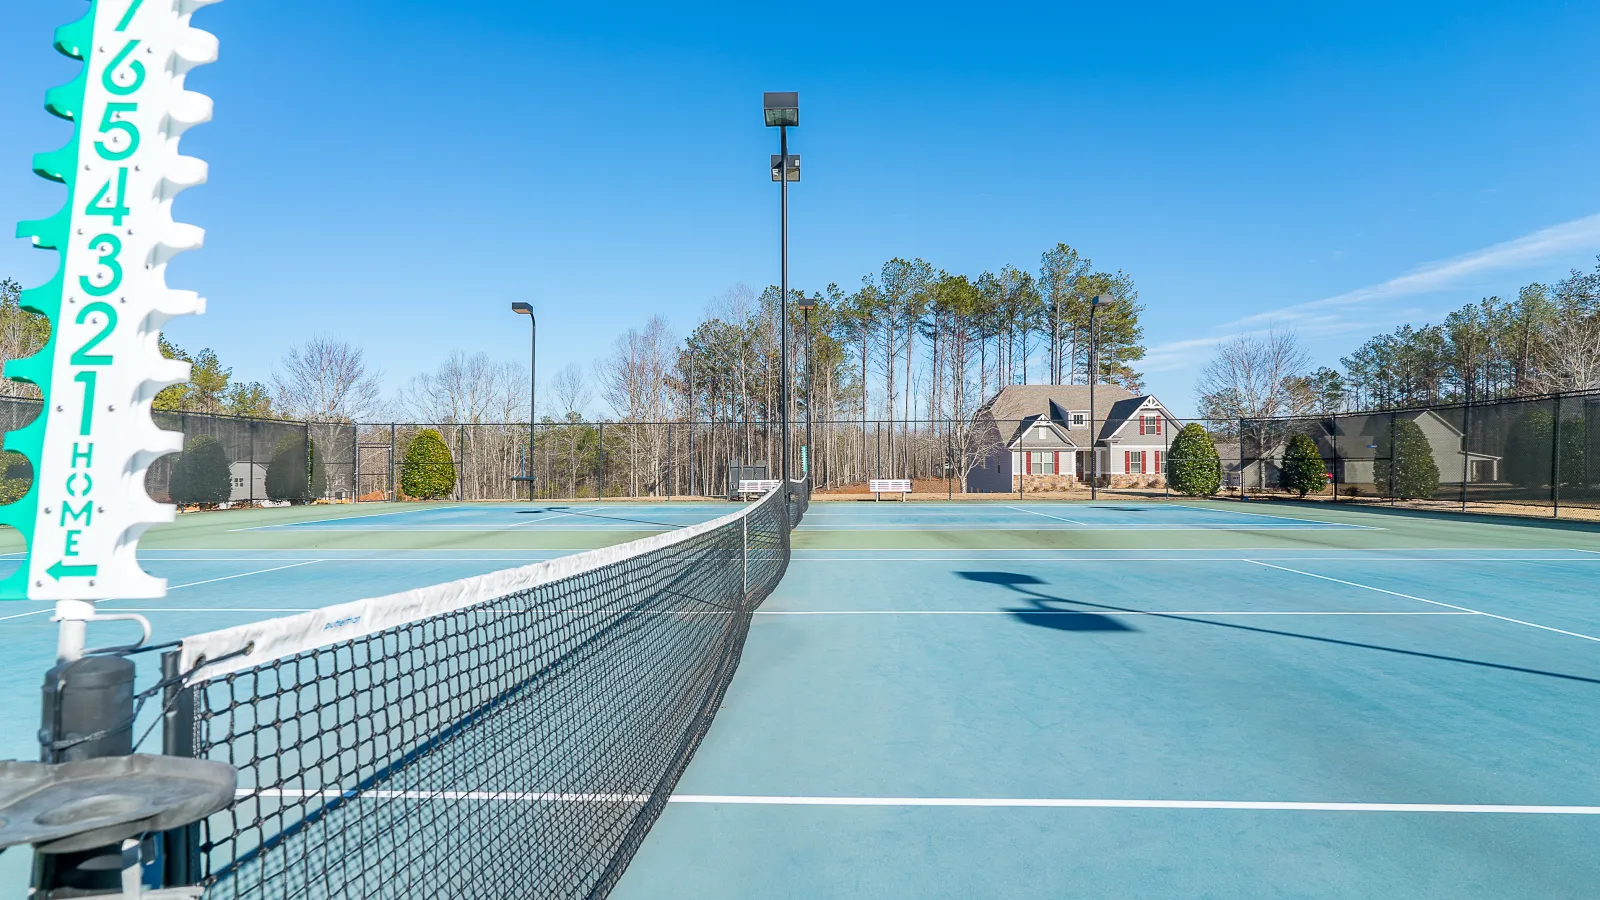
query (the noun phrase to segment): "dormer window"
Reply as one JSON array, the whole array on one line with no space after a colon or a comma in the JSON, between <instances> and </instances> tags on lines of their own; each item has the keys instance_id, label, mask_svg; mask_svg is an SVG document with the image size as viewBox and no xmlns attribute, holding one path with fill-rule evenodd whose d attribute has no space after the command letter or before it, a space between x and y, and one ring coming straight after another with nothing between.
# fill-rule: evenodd
<instances>
[{"instance_id":1,"label":"dormer window","mask_svg":"<svg viewBox=\"0 0 1600 900\"><path fill-rule=\"evenodd\" d=\"M1081 412L1074 412L1071 416L1071 425L1074 427L1083 427L1086 423L1086 414Z\"/></svg>"}]
</instances>

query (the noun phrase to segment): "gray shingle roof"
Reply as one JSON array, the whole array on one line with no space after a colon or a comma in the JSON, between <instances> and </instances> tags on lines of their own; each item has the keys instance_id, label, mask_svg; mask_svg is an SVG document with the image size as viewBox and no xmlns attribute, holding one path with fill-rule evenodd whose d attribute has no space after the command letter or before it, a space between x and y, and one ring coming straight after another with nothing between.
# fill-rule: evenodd
<instances>
[{"instance_id":1,"label":"gray shingle roof","mask_svg":"<svg viewBox=\"0 0 1600 900\"><path fill-rule=\"evenodd\" d=\"M1053 401L1062 411L1087 410L1089 406L1089 385L1011 385L1002 389L988 404L991 415L997 420L1017 420L1051 414L1050 405ZM1115 403L1136 398L1134 394L1117 385L1099 384L1096 388L1096 406L1109 411Z\"/></svg>"}]
</instances>

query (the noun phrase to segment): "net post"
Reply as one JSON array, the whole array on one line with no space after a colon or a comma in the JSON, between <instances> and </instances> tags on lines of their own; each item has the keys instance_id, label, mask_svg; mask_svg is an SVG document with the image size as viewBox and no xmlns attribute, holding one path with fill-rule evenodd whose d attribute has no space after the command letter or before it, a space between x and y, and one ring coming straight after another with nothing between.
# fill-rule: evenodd
<instances>
[{"instance_id":1,"label":"net post","mask_svg":"<svg viewBox=\"0 0 1600 900\"><path fill-rule=\"evenodd\" d=\"M134 689L135 664L122 655L65 656L45 674L42 692L40 741L42 762L57 763L130 755L133 750ZM56 891L113 892L120 887L125 861L120 843L80 851L46 854L34 851L33 896L57 896Z\"/></svg>"},{"instance_id":2,"label":"net post","mask_svg":"<svg viewBox=\"0 0 1600 900\"><path fill-rule=\"evenodd\" d=\"M163 653L160 660L162 677L164 684L162 733L164 755L193 759L195 755L195 728L194 689L182 683L181 652L175 650ZM193 886L201 880L199 845L200 824L196 822L161 833L162 862L162 887Z\"/></svg>"}]
</instances>

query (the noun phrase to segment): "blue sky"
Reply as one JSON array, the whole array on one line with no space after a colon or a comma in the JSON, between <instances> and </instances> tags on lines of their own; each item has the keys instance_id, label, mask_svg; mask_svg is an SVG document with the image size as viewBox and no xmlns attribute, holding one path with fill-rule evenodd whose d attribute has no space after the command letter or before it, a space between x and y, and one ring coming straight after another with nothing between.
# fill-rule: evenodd
<instances>
[{"instance_id":1,"label":"blue sky","mask_svg":"<svg viewBox=\"0 0 1600 900\"><path fill-rule=\"evenodd\" d=\"M211 312L169 329L183 347L213 346L240 378L264 380L289 346L319 331L362 345L394 386L458 349L522 361L527 333L506 307L524 298L540 309L541 377L604 352L619 332L658 311L682 331L729 285L777 280L776 190L764 167L777 142L757 110L762 90L800 90L804 125L792 134L807 179L792 192L791 282L800 287L852 286L889 256L920 256L947 270L973 273L1010 263L1037 270L1039 253L1059 240L1136 278L1146 309L1148 385L1181 411L1193 408L1192 377L1216 339L1276 323L1298 327L1320 362L1333 364L1368 334L1592 263L1600 248L1600 65L1593 50L1600 5L1585 3L1138 4L944 5L802 4L786 15L742 5L440 3L417 0L226 0L195 17L221 40L221 60L192 74L189 86L215 97L216 119L185 137L185 150L210 162L211 181L178 200L178 217L208 229L207 247L174 263L169 283L207 295ZM75 64L49 50L52 28L81 14L83 0L29 0L0 13L0 219L39 218L60 206L61 190L28 172L31 153L59 146L68 130L40 109L45 89L72 76ZM32 285L45 279L53 259L12 241L0 243L0 271Z\"/></svg>"}]
</instances>

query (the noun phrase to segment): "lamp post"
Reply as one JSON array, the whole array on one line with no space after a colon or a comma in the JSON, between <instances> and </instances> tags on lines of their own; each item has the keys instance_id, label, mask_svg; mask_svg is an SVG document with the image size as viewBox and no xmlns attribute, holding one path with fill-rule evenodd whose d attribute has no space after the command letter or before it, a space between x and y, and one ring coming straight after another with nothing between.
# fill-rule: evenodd
<instances>
[{"instance_id":1,"label":"lamp post","mask_svg":"<svg viewBox=\"0 0 1600 900\"><path fill-rule=\"evenodd\" d=\"M1097 499L1098 477L1100 473L1096 417L1095 389L1099 376L1096 314L1100 309L1109 307L1116 302L1115 297L1110 294L1102 294L1091 298L1090 325L1089 366L1088 381L1089 379L1091 467L1091 499Z\"/></svg>"},{"instance_id":2,"label":"lamp post","mask_svg":"<svg viewBox=\"0 0 1600 900\"><path fill-rule=\"evenodd\" d=\"M536 414L535 398L536 394L536 341L537 327L533 307L527 302L512 302L511 307L515 313L528 316L530 321L530 431L524 480L528 483L530 504L534 498L533 462L534 458Z\"/></svg>"},{"instance_id":3,"label":"lamp post","mask_svg":"<svg viewBox=\"0 0 1600 900\"><path fill-rule=\"evenodd\" d=\"M804 451L802 458L802 477L810 477L810 469L814 462L815 449L812 442L813 400L813 382L814 372L812 364L812 339L809 318L810 311L816 307L816 299L802 296L798 302L798 307L802 310L805 334L805 379L806 423Z\"/></svg>"},{"instance_id":4,"label":"lamp post","mask_svg":"<svg viewBox=\"0 0 1600 900\"><path fill-rule=\"evenodd\" d=\"M780 220L781 265L779 310L781 335L780 398L780 477L787 497L789 474L788 381L787 310L789 300L787 282L787 192L789 181L800 181L799 157L787 154L787 127L799 125L798 92L764 92L763 97L764 121L766 126L780 128L780 154L771 158L772 179L780 184Z\"/></svg>"}]
</instances>

